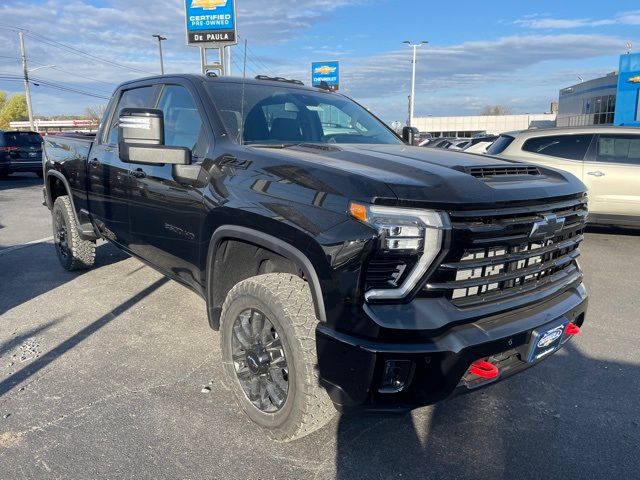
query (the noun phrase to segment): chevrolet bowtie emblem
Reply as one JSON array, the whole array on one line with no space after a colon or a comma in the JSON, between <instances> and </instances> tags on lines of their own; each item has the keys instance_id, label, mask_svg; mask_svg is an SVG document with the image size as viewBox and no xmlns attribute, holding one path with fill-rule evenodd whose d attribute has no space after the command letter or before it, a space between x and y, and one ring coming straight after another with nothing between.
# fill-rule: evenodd
<instances>
[{"instance_id":1,"label":"chevrolet bowtie emblem","mask_svg":"<svg viewBox=\"0 0 640 480\"><path fill-rule=\"evenodd\" d=\"M321 67L317 67L314 69L314 73L326 75L332 73L336 71L336 67L324 66L319 66Z\"/></svg>"},{"instance_id":2,"label":"chevrolet bowtie emblem","mask_svg":"<svg viewBox=\"0 0 640 480\"><path fill-rule=\"evenodd\" d=\"M193 0L191 4L191 8L202 8L205 10L214 10L219 7L223 7L226 6L228 0Z\"/></svg>"},{"instance_id":3,"label":"chevrolet bowtie emblem","mask_svg":"<svg viewBox=\"0 0 640 480\"><path fill-rule=\"evenodd\" d=\"M535 222L529 235L529 238L536 240L545 240L550 239L557 235L563 228L565 223L565 218L559 218L555 214L544 215L542 220Z\"/></svg>"}]
</instances>

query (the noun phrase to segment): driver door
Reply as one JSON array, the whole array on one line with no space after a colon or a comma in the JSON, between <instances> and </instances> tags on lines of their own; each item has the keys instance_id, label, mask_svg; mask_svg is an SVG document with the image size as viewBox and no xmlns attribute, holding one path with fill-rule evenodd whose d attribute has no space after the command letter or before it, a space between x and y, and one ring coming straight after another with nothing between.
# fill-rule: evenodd
<instances>
[{"instance_id":1,"label":"driver door","mask_svg":"<svg viewBox=\"0 0 640 480\"><path fill-rule=\"evenodd\" d=\"M193 186L180 184L173 178L173 165L163 164L150 165L142 164L131 164L131 199L129 212L131 241L130 250L151 263L170 276L198 288L201 229L204 215L202 190ZM173 84L163 86L156 108L163 111L165 145L186 147L192 150L192 163L201 162L206 155L210 144L209 129L205 127L203 108L186 85Z\"/></svg>"}]
</instances>

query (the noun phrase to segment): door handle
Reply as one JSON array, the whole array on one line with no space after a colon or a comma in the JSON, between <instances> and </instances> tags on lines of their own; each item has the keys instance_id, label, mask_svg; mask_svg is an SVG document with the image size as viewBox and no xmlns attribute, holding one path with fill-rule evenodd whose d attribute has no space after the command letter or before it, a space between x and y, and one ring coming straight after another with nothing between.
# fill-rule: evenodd
<instances>
[{"instance_id":1,"label":"door handle","mask_svg":"<svg viewBox=\"0 0 640 480\"><path fill-rule=\"evenodd\" d=\"M600 171L590 171L592 172L588 172L588 176L589 175L597 177L602 177L606 174Z\"/></svg>"},{"instance_id":2,"label":"door handle","mask_svg":"<svg viewBox=\"0 0 640 480\"><path fill-rule=\"evenodd\" d=\"M99 166L100 165L100 161L96 158L94 158L89 161L89 165L94 168Z\"/></svg>"},{"instance_id":3,"label":"door handle","mask_svg":"<svg viewBox=\"0 0 640 480\"><path fill-rule=\"evenodd\" d=\"M131 172L131 175L136 178L141 179L147 177L146 172L140 168L137 169Z\"/></svg>"}]
</instances>

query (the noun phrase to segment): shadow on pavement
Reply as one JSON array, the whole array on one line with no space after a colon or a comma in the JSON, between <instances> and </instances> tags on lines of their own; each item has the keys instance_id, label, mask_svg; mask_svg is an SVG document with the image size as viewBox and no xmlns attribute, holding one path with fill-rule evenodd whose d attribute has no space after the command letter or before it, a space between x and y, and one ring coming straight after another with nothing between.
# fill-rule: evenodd
<instances>
[{"instance_id":1,"label":"shadow on pavement","mask_svg":"<svg viewBox=\"0 0 640 480\"><path fill-rule=\"evenodd\" d=\"M564 350L532 369L486 389L458 397L424 410L400 417L341 417L338 428L336 463L337 479L449 479L636 478L640 463L636 450L640 436L640 418L636 404L640 387L640 369L637 365L597 360L582 355L575 347L568 345Z\"/></svg>"},{"instance_id":2,"label":"shadow on pavement","mask_svg":"<svg viewBox=\"0 0 640 480\"><path fill-rule=\"evenodd\" d=\"M598 234L615 235L636 236L640 236L640 228L628 227L614 227L590 225L586 230L587 233Z\"/></svg>"},{"instance_id":3,"label":"shadow on pavement","mask_svg":"<svg viewBox=\"0 0 640 480\"><path fill-rule=\"evenodd\" d=\"M138 303L161 286L169 281L165 276L147 287L143 290L96 320L43 355L0 382L0 397L9 391L15 386L29 378L54 361L66 352L76 346L85 339L99 330L123 313Z\"/></svg>"},{"instance_id":4,"label":"shadow on pavement","mask_svg":"<svg viewBox=\"0 0 640 480\"><path fill-rule=\"evenodd\" d=\"M9 189L27 187L36 185L40 184L41 185L43 184L43 180L36 176L36 174L26 173L15 173L17 174L12 174L5 178L0 181L0 191Z\"/></svg>"},{"instance_id":5,"label":"shadow on pavement","mask_svg":"<svg viewBox=\"0 0 640 480\"><path fill-rule=\"evenodd\" d=\"M30 245L20 249L11 251L4 254L0 251L0 315L17 306L79 277L85 272L68 272L61 267L52 243L48 242ZM112 264L127 259L128 255L107 243L97 246L95 268Z\"/></svg>"}]
</instances>

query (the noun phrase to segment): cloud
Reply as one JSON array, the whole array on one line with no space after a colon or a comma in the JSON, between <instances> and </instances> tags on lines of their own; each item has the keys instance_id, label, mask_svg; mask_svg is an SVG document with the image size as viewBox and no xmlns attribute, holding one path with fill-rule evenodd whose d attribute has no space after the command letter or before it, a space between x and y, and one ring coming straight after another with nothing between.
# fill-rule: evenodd
<instances>
[{"instance_id":1,"label":"cloud","mask_svg":"<svg viewBox=\"0 0 640 480\"><path fill-rule=\"evenodd\" d=\"M420 49L417 64L416 109L417 114L458 112L475 113L478 103L504 103L507 97L523 98L523 91L539 89L547 92L548 101L556 99L558 89L576 81L576 70L566 70L556 64L565 61L584 61L586 67L591 59L619 53L622 39L611 36L588 34L563 34L559 35L532 35L508 36L489 41L472 41L449 46L430 45ZM388 105L401 106L404 113L410 88L411 70L411 53L408 47L361 59L352 58L343 62L341 69L347 93L369 105L381 105L380 114L386 118L395 112L385 106L385 100L391 100ZM515 111L533 111L534 103L514 103ZM538 109L546 108L547 100L542 104L538 103ZM542 65L553 65L557 62L551 71ZM474 92L485 92L481 96ZM609 70L603 69L602 74Z\"/></svg>"},{"instance_id":2,"label":"cloud","mask_svg":"<svg viewBox=\"0 0 640 480\"><path fill-rule=\"evenodd\" d=\"M515 111L534 111L546 108L546 103L557 95L557 90L576 81L576 72L565 69L563 62L576 61L588 65L592 60L620 53L625 41L615 36L590 33L553 35L535 31L522 35L505 36L488 40L459 42L451 45L428 44L418 50L416 112L421 113L474 113L486 103L510 103ZM342 14L341 9L371 0L299 0L292 9L290 0L271 0L265 9L263 0L238 0L240 34L251 41L247 74L267 73L309 81L311 59L341 59L344 92L391 120L405 112L410 85L411 53L407 47L359 57L347 39L372 33L356 29L332 43L315 35L328 19ZM159 70L157 43L151 34L160 33L169 38L163 45L167 72L197 72L199 68L198 50L185 45L182 0L154 0L152 9L147 0L105 0L98 6L79 0L14 0L0 4L0 24L21 27L131 68L153 73ZM33 74L38 77L107 96L119 82L143 75L138 71L128 70L77 55L30 34L26 39L30 66L55 64L57 69L43 69ZM100 104L100 100L75 94L59 92L42 87L33 88L36 113L81 113L87 105ZM19 74L17 32L0 28L1 55L14 56L13 60L1 57L0 71ZM628 12L611 17L617 21L640 23L640 12ZM235 47L233 56L235 74L241 70L241 47ZM555 20L547 15L523 17L520 21L538 22ZM0 89L21 90L20 82L0 82ZM588 24L591 19L581 18L573 21ZM263 55L256 58L255 50ZM586 79L590 76L579 70Z\"/></svg>"},{"instance_id":3,"label":"cloud","mask_svg":"<svg viewBox=\"0 0 640 480\"><path fill-rule=\"evenodd\" d=\"M199 54L196 48L188 47L185 42L183 0L106 0L99 5L79 0L17 0L0 3L0 45L4 45L1 54L14 57L15 62L7 58L1 58L0 72L20 74L19 51L17 32L3 27L25 28L34 34L26 37L28 56L31 66L55 64L58 68L38 71L36 76L107 96L119 82L144 75L157 73L159 66L156 40L150 36L158 32L169 39L163 43L167 72L197 72L199 68ZM263 0L243 0L237 2L239 31L256 49L259 44L278 45L295 39L299 34L328 19L340 8L369 1L365 0L297 0L294 9L288 0L271 0L267 9ZM46 43L38 34L74 47L102 58L106 58L136 70L121 68L74 54L57 45ZM68 107L61 112L81 113L85 105L97 103L101 100L66 93L58 95L68 101ZM50 101L54 95L39 95L39 91L34 91L35 112L55 113L60 111L62 103ZM248 67L251 74L264 73L266 63L272 64L270 60L259 60L251 53ZM2 82L0 88L17 90L20 82L11 83ZM282 63L282 59L273 58L273 66ZM239 54L234 63L239 66Z\"/></svg>"},{"instance_id":4,"label":"cloud","mask_svg":"<svg viewBox=\"0 0 640 480\"><path fill-rule=\"evenodd\" d=\"M640 25L640 11L629 11L619 13L612 17L603 19L580 18L564 19L536 15L523 17L513 22L516 25L532 29L565 29L588 28L618 25Z\"/></svg>"}]
</instances>

